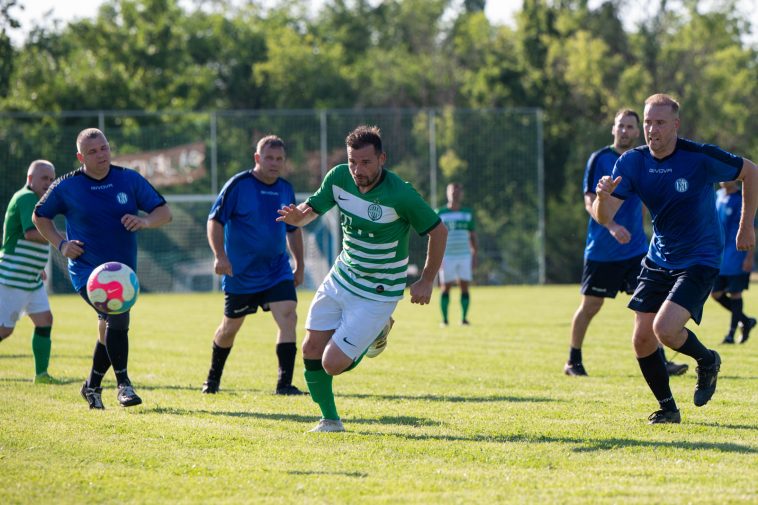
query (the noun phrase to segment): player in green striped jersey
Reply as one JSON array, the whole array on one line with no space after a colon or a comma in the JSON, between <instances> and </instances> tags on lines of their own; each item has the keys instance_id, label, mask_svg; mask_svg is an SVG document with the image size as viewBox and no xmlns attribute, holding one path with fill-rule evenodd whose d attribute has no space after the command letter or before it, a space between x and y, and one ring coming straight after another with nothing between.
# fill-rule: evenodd
<instances>
[{"instance_id":1,"label":"player in green striped jersey","mask_svg":"<svg viewBox=\"0 0 758 505\"><path fill-rule=\"evenodd\" d=\"M463 188L461 183L451 183L446 187L447 205L436 210L448 230L447 244L443 261L439 274L441 289L441 308L443 319L442 325L447 327L450 290L457 280L461 290L461 306L462 310L461 325L469 325L467 315L470 303L469 285L472 279L472 274L476 264L477 244L473 209L462 206Z\"/></svg>"},{"instance_id":2,"label":"player in green striped jersey","mask_svg":"<svg viewBox=\"0 0 758 505\"><path fill-rule=\"evenodd\" d=\"M332 387L332 376L354 369L365 355L375 358L386 346L386 338L393 323L391 315L403 295L407 280L409 232L411 227L421 235L429 234L427 255L421 278L410 286L411 303L429 304L434 282L444 254L447 230L435 212L421 197L411 185L383 168L386 159L378 127L360 126L348 135L346 140L348 163L336 166L327 174L320 188L305 203L283 207L277 220L296 226L304 226L336 205L340 210L344 246L330 272L319 288L311 305L306 323L306 336L302 346L305 368L305 379L312 397L321 409L322 419L312 431L321 432L345 431L336 409Z\"/></svg>"},{"instance_id":3,"label":"player in green striped jersey","mask_svg":"<svg viewBox=\"0 0 758 505\"><path fill-rule=\"evenodd\" d=\"M49 246L47 240L38 232L32 221L32 213L37 202L47 190L55 178L55 167L47 160L35 160L28 168L26 186L14 194L9 203L4 222L2 247L0 247L0 341L10 336L13 332L17 321L23 313L27 313L34 324L34 331L32 337L32 348L35 361L35 383L56 384L61 382L47 374L51 348L51 329L53 319L43 281L45 277L45 268L49 255Z\"/></svg>"}]
</instances>

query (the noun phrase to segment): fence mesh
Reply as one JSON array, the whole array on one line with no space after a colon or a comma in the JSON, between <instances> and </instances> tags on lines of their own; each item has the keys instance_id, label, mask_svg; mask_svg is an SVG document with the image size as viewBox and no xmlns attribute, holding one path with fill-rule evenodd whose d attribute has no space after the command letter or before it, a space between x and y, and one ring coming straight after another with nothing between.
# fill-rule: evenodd
<instances>
[{"instance_id":1,"label":"fence mesh","mask_svg":"<svg viewBox=\"0 0 758 505\"><path fill-rule=\"evenodd\" d=\"M252 166L254 143L262 136L273 132L286 140L288 157L288 178L302 199L315 190L330 167L345 162L344 136L360 123L380 126L388 160L386 166L408 181L434 206L445 205L445 184L458 181L464 185L464 204L475 210L480 248L475 282L482 284L544 283L544 208L541 177L541 115L534 109L385 109L377 110L220 111L205 113L157 113L118 111L70 112L51 114L0 114L0 207L3 213L12 194L24 185L27 166L35 159L44 158L54 162L59 176L77 168L75 137L86 127L100 127L110 140L115 163L138 169L168 198L175 220L164 228L139 232L138 274L145 291L206 291L219 285L212 271L212 256L206 241L205 224L212 200L229 177ZM337 221L332 213L306 228L306 287L315 287L324 276L340 247ZM63 258L53 252L50 287L53 292L71 291ZM426 248L426 239L411 234L411 263L422 269ZM61 229L65 228L63 219L55 221Z\"/></svg>"}]
</instances>

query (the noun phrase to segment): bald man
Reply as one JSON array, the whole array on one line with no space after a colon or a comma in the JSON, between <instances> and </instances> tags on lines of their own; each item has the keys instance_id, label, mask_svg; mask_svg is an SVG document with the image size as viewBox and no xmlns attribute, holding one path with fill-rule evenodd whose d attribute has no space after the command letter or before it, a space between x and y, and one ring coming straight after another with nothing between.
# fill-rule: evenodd
<instances>
[{"instance_id":1,"label":"bald man","mask_svg":"<svg viewBox=\"0 0 758 505\"><path fill-rule=\"evenodd\" d=\"M13 333L15 325L22 314L27 313L34 325L34 331L32 337L32 347L35 363L35 374L34 383L39 384L57 384L61 383L47 373L51 349L51 330L53 319L43 281L46 277L44 270L49 258L49 243L36 228L32 221L32 215L36 204L49 187L55 178L55 167L47 160L36 160L31 163L27 172L27 181L25 187L16 192L11 199L6 212L4 222L2 247L0 247L0 342Z\"/></svg>"}]
</instances>

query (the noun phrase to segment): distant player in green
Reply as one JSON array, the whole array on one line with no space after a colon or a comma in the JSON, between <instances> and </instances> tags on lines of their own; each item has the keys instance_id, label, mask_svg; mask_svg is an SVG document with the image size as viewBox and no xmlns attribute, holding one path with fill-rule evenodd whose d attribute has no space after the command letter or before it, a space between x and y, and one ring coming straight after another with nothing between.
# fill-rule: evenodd
<instances>
[{"instance_id":1,"label":"distant player in green","mask_svg":"<svg viewBox=\"0 0 758 505\"><path fill-rule=\"evenodd\" d=\"M452 183L447 186L447 205L436 210L448 231L448 235L445 253L439 274L440 284L442 289L441 298L441 308L444 326L449 325L448 314L450 295L450 290L457 280L461 290L461 306L462 310L461 325L469 325L467 317L470 302L469 285L472 280L472 274L476 265L477 243L473 210L461 205L463 190L462 183Z\"/></svg>"},{"instance_id":2,"label":"distant player in green","mask_svg":"<svg viewBox=\"0 0 758 505\"><path fill-rule=\"evenodd\" d=\"M305 369L304 375L312 398L320 407L323 416L313 432L336 432L345 431L336 409L332 386L333 376L354 369L365 355L375 357L386 348L388 334L393 322L391 315L403 296L407 281L409 235L411 227L421 235L429 235L427 255L421 278L410 286L411 303L429 304L434 282L444 254L447 232L439 217L410 184L383 168L386 161L379 129L361 125L346 137L348 164L337 165L327 174L317 192L297 207L293 204L283 207L277 220L295 226L304 226L336 205L340 208L343 247L330 272L317 291L310 308L306 323L306 336L302 346Z\"/></svg>"},{"instance_id":3,"label":"distant player in green","mask_svg":"<svg viewBox=\"0 0 758 505\"><path fill-rule=\"evenodd\" d=\"M0 249L0 341L8 337L13 333L15 325L23 313L27 313L34 324L34 331L32 337L32 347L35 363L35 383L56 384L61 383L48 374L48 367L51 350L51 330L53 319L43 281L45 277L45 269L49 256L49 246L47 241L37 230L32 221L32 215L36 204L49 187L55 178L55 170L53 164L45 160L36 160L31 163L28 169L26 186L15 193L9 203L4 222L2 247Z\"/></svg>"}]
</instances>

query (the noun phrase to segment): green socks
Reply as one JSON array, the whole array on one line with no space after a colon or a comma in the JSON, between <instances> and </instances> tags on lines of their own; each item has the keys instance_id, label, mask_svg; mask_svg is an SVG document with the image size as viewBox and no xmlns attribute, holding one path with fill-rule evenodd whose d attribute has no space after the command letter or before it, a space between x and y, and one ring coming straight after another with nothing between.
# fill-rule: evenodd
<instances>
[{"instance_id":1,"label":"green socks","mask_svg":"<svg viewBox=\"0 0 758 505\"><path fill-rule=\"evenodd\" d=\"M462 318L463 321L467 320L467 315L469 307L470 301L470 297L469 293L462 293L461 296Z\"/></svg>"},{"instance_id":2,"label":"green socks","mask_svg":"<svg viewBox=\"0 0 758 505\"><path fill-rule=\"evenodd\" d=\"M442 314L443 318L443 322L448 323L448 311L450 298L449 293L442 293L440 301Z\"/></svg>"},{"instance_id":3,"label":"green socks","mask_svg":"<svg viewBox=\"0 0 758 505\"><path fill-rule=\"evenodd\" d=\"M336 408L332 386L333 377L325 372L320 359L304 359L304 378L313 401L319 405L324 419L338 420L340 419Z\"/></svg>"},{"instance_id":4,"label":"green socks","mask_svg":"<svg viewBox=\"0 0 758 505\"><path fill-rule=\"evenodd\" d=\"M35 363L35 371L36 375L47 372L51 351L51 337L50 339L51 329L50 325L45 327L35 327L32 339L32 347Z\"/></svg>"}]
</instances>

